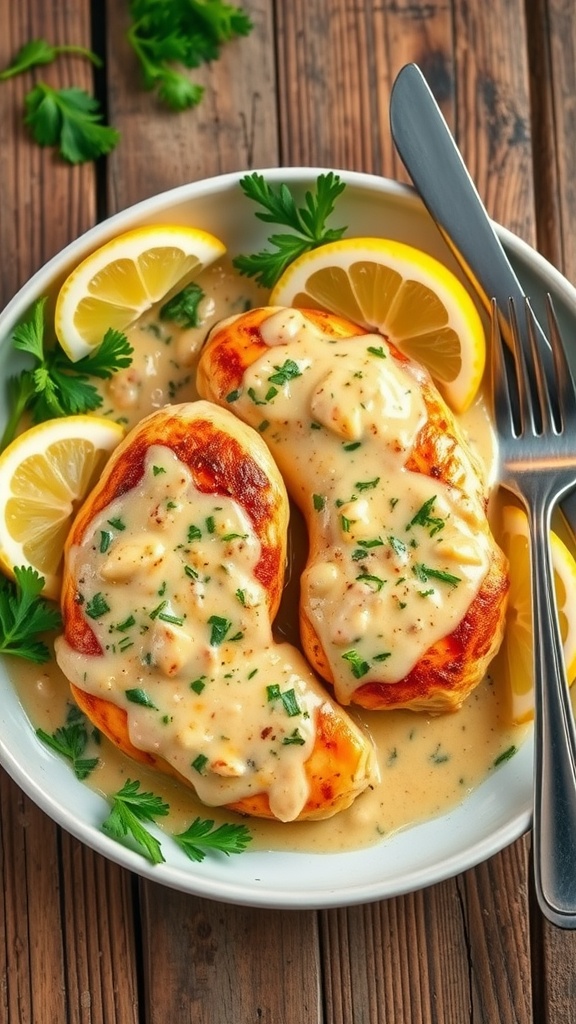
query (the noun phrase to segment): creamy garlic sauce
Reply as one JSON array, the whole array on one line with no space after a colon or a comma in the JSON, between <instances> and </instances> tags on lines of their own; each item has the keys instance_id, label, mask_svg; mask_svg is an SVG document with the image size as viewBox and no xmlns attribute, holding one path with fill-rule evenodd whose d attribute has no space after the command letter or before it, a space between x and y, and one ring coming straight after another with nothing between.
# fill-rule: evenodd
<instances>
[{"instance_id":1,"label":"creamy garlic sauce","mask_svg":"<svg viewBox=\"0 0 576 1024\"><path fill-rule=\"evenodd\" d=\"M100 413L116 420L129 427L134 426L145 415L170 403L192 401L198 398L195 383L195 368L200 349L210 328L217 322L233 313L240 313L265 301L267 294L250 280L239 277L226 257L205 269L195 280L205 293L197 309L198 326L184 327L172 321L160 318L160 310L166 299L154 306L125 332L134 351L131 366L116 373L100 387L103 403Z\"/></svg>"},{"instance_id":2,"label":"creamy garlic sauce","mask_svg":"<svg viewBox=\"0 0 576 1024\"><path fill-rule=\"evenodd\" d=\"M485 517L481 470L462 450L456 487L405 467L415 438L428 417L422 394L413 377L391 357L383 337L372 334L338 341L327 337L297 310L273 312L260 329L269 350L245 371L240 394L229 404L264 436L301 509L312 503L309 517L312 549L319 554L304 572L301 582L303 601L333 673L336 696L341 704L348 704L359 685L373 681L392 683L402 680L434 643L455 629L478 592L488 568L492 543Z\"/></svg>"},{"instance_id":3,"label":"creamy garlic sauce","mask_svg":"<svg viewBox=\"0 0 576 1024\"><path fill-rule=\"evenodd\" d=\"M67 678L86 691L122 707L127 713L130 739L137 748L159 754L193 785L205 805L220 805L266 791L273 813L284 822L300 814L309 793L304 766L315 744L315 717L324 700L299 652L285 644L273 644L264 590L253 574L260 556L260 543L244 510L230 498L203 493L196 487L189 470L168 447L157 445L148 448L141 482L111 503L91 522L82 543L70 551L70 572L78 582L85 611L104 656L89 657L76 651L62 636L56 640L56 657Z\"/></svg>"},{"instance_id":4,"label":"creamy garlic sauce","mask_svg":"<svg viewBox=\"0 0 576 1024\"><path fill-rule=\"evenodd\" d=\"M375 740L381 781L363 793L350 808L325 821L285 823L246 819L256 848L305 850L317 852L348 850L372 844L402 828L444 813L460 802L497 769L498 762L523 742L528 726L511 726L509 706L497 679L487 678L457 712L438 716L402 711L371 713L350 707L349 714ZM220 319L266 301L267 296L232 272L223 260L198 278L209 296L198 328L186 329L158 320L158 310L153 310L129 331L135 350L133 364L104 385L105 413L130 425L168 402L195 400L194 371L198 353L208 329ZM124 756L105 739L91 739L85 756L99 756L99 765L85 783L106 796L119 790L127 779L140 779L143 789L155 792L170 804L170 814L159 823L169 832L182 831L197 816L206 817L207 809L189 788ZM64 724L70 703L69 683L55 661L40 666L5 658L5 663L33 727L53 732ZM298 644L297 612L300 572L306 556L305 529L297 509L292 510L290 560L283 602L274 627L275 638ZM481 454L489 482L494 478L494 438L485 401L481 395L461 422L476 452ZM135 716L135 729L147 730L145 708L127 702ZM141 667L125 686L132 689L150 680ZM214 807L208 813L217 821L235 819L231 812ZM101 637L107 644L124 636L123 631L108 633L103 628ZM129 608L115 610L111 623L125 621ZM172 696L178 696L178 679L172 679ZM158 595L153 610L166 598ZM194 732L188 732L183 742L188 743ZM262 408L258 426L266 419ZM355 430L354 419L346 429ZM273 362L281 364L277 351Z\"/></svg>"}]
</instances>

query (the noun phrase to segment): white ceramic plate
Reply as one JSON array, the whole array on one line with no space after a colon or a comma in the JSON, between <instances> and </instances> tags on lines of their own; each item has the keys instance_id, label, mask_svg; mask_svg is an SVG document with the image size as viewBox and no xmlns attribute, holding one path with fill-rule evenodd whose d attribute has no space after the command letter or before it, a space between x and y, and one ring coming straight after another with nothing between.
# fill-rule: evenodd
<instances>
[{"instance_id":1,"label":"white ceramic plate","mask_svg":"<svg viewBox=\"0 0 576 1024\"><path fill-rule=\"evenodd\" d=\"M234 857L208 858L201 864L192 864L174 844L162 843L167 862L157 867L105 836L99 829L107 808L102 798L77 780L65 762L39 743L0 660L0 761L19 786L56 822L98 852L141 875L184 892L233 903L282 908L332 907L371 901L411 891L448 878L488 858L521 835L530 825L532 743L529 739L518 753L451 813L405 831L369 849L336 854L250 852ZM247 252L264 243L266 227L254 217L255 205L243 197L238 185L239 173L179 187L143 202L95 227L53 259L19 292L0 317L0 376L14 371L9 340L13 328L38 297L57 288L73 265L109 238L136 225L165 222L186 223L212 231L227 243L230 253ZM455 268L443 241L414 192L398 183L365 175L340 172L348 187L338 201L338 224L348 224L348 234L391 236L423 248ZM537 311L547 290L552 293L566 335L576 337L576 290L536 252L505 230L497 230ZM262 171L271 183L286 182L301 193L314 185L319 169L288 169Z\"/></svg>"}]
</instances>

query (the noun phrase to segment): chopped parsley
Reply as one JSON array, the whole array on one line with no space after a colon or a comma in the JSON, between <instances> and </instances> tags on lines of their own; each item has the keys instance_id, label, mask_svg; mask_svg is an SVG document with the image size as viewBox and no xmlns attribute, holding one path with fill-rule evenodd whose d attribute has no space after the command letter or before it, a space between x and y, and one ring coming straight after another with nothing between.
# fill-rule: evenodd
<instances>
[{"instance_id":1,"label":"chopped parsley","mask_svg":"<svg viewBox=\"0 0 576 1024\"><path fill-rule=\"evenodd\" d=\"M156 710L158 709L147 692L142 688L133 688L125 690L125 695L128 701L141 706Z\"/></svg>"},{"instance_id":2,"label":"chopped parsley","mask_svg":"<svg viewBox=\"0 0 576 1024\"><path fill-rule=\"evenodd\" d=\"M98 592L86 603L85 610L88 616L94 619L98 619L102 617L110 611L110 607L102 593Z\"/></svg>"}]
</instances>

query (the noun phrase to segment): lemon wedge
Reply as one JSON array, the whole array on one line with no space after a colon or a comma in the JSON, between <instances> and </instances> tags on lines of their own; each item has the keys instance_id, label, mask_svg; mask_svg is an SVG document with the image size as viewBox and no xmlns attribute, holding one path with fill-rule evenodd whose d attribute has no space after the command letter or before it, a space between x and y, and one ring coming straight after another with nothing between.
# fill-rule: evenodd
<instances>
[{"instance_id":1,"label":"lemon wedge","mask_svg":"<svg viewBox=\"0 0 576 1024\"><path fill-rule=\"evenodd\" d=\"M156 302L160 301L181 283L192 279L225 252L225 246L219 239L205 231L187 226L154 226L134 229L114 238L91 254L72 271L62 286L57 298L55 314L55 330L61 346L72 360L77 361L99 345L107 329L112 328L123 331Z\"/></svg>"},{"instance_id":2,"label":"lemon wedge","mask_svg":"<svg viewBox=\"0 0 576 1024\"><path fill-rule=\"evenodd\" d=\"M502 532L500 543L509 561L510 586L505 637L496 661L497 669L504 681L511 705L512 720L517 723L529 721L534 715L533 669L532 660L533 653L529 543L527 517L519 507L508 505L502 509ZM555 584L567 676L570 686L576 677L576 561L569 549L557 534L551 532L551 542Z\"/></svg>"},{"instance_id":3,"label":"lemon wedge","mask_svg":"<svg viewBox=\"0 0 576 1024\"><path fill-rule=\"evenodd\" d=\"M379 331L401 351L428 369L442 394L455 412L463 412L470 406L479 388L485 365L485 334L479 314L470 296L462 284L445 266L425 252L398 241L376 238L349 238L321 246L297 258L281 276L270 296L270 305L321 308L344 316L364 327Z\"/></svg>"},{"instance_id":4,"label":"lemon wedge","mask_svg":"<svg viewBox=\"0 0 576 1024\"><path fill-rule=\"evenodd\" d=\"M125 434L123 428L111 421L100 417L84 415L51 420L33 427L17 437L0 456L0 566L5 573L13 577L13 567L31 566L45 578L44 595L54 599L59 597L61 564L64 544L77 509L93 486L110 454Z\"/></svg>"}]
</instances>

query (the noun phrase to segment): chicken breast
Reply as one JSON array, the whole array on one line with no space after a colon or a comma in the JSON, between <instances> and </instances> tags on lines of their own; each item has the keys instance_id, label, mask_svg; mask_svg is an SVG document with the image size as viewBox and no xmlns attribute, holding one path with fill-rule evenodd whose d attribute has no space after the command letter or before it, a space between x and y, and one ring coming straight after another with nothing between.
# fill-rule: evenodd
<instances>
[{"instance_id":1,"label":"chicken breast","mask_svg":"<svg viewBox=\"0 0 576 1024\"><path fill-rule=\"evenodd\" d=\"M502 639L508 582L506 560L491 535L486 515L487 497L482 468L425 369L402 355L380 335L371 334L336 315L312 310L261 308L226 321L214 328L201 356L198 372L199 394L231 409L239 418L257 428L277 462L289 492L304 514L309 534L309 557L301 580L300 625L302 644L310 662L333 686L340 704L353 702L372 709L404 708L436 712L456 709L481 680Z\"/></svg>"},{"instance_id":2,"label":"chicken breast","mask_svg":"<svg viewBox=\"0 0 576 1024\"><path fill-rule=\"evenodd\" d=\"M326 817L349 805L373 778L374 758L371 741L327 693L296 648L273 640L271 626L282 593L286 555L288 500L282 479L261 437L227 411L205 402L168 407L144 419L117 448L75 521L66 545L62 605L64 634L56 640L57 661L71 683L76 701L95 725L129 756L180 777L207 805L223 805L241 812L284 821Z\"/></svg>"}]
</instances>

